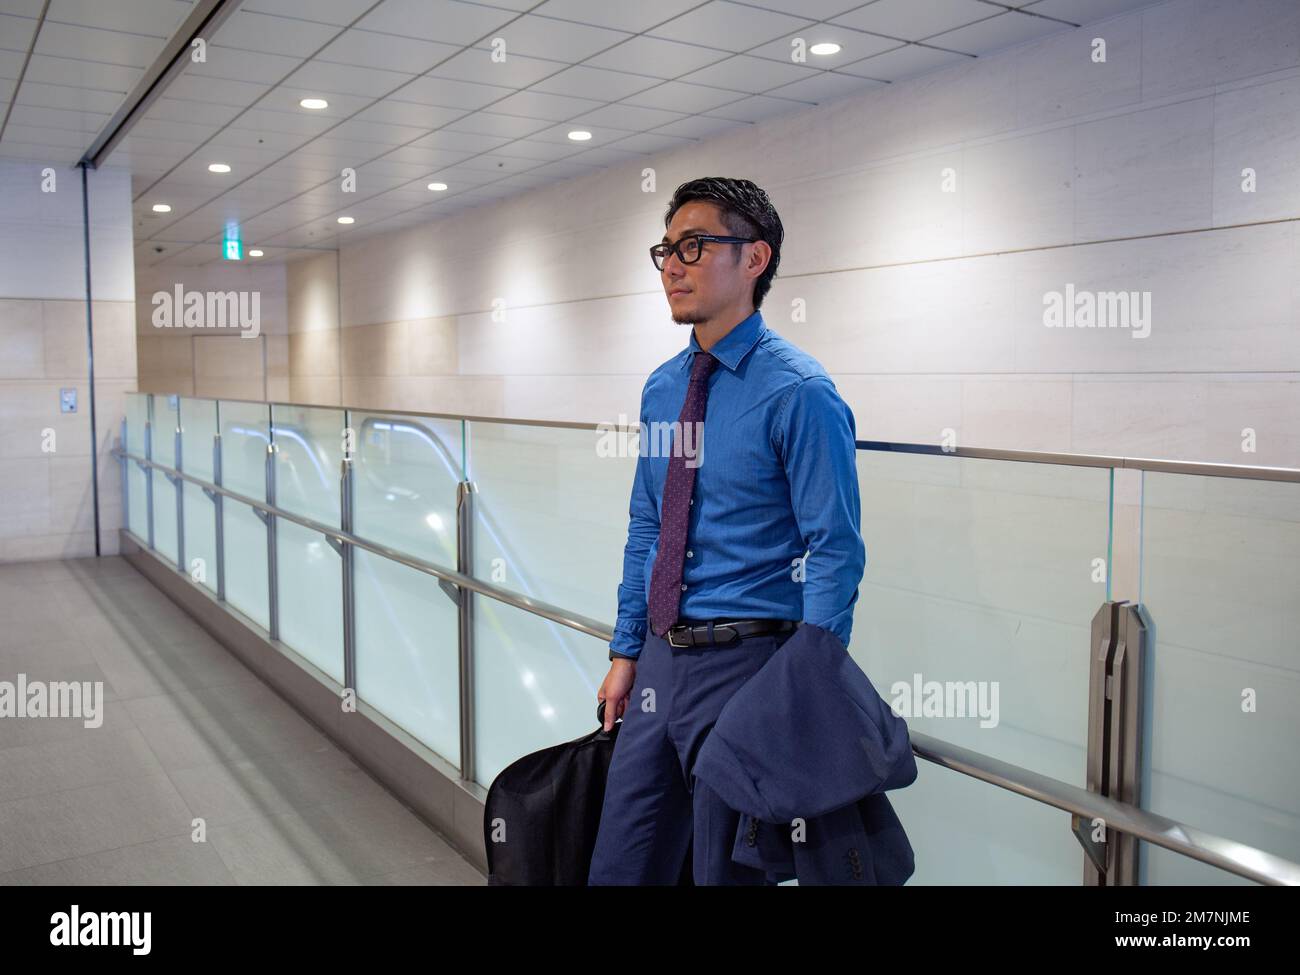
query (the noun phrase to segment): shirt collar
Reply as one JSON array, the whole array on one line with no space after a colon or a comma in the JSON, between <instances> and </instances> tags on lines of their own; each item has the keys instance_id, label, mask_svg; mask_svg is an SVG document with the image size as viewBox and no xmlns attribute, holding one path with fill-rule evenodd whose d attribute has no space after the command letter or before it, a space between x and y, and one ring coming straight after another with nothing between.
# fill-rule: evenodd
<instances>
[{"instance_id":1,"label":"shirt collar","mask_svg":"<svg viewBox=\"0 0 1300 975\"><path fill-rule=\"evenodd\" d=\"M735 371L743 359L758 342L766 328L761 312L756 309L751 315L736 325L708 351L730 370ZM695 352L702 350L692 327L688 346L678 369L684 369L693 362Z\"/></svg>"}]
</instances>

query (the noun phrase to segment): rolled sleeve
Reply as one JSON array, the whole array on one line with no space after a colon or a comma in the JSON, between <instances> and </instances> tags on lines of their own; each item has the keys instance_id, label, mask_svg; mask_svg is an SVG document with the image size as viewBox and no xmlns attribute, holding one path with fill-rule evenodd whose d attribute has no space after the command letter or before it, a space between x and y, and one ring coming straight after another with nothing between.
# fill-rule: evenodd
<instances>
[{"instance_id":1,"label":"rolled sleeve","mask_svg":"<svg viewBox=\"0 0 1300 975\"><path fill-rule=\"evenodd\" d=\"M808 552L804 567L803 621L821 627L835 634L847 646L850 640L854 608L866 562L866 547L860 532L861 505L856 463L856 433L853 415L827 375L805 378L789 393L779 415L773 440L788 478L793 513Z\"/></svg>"}]
</instances>

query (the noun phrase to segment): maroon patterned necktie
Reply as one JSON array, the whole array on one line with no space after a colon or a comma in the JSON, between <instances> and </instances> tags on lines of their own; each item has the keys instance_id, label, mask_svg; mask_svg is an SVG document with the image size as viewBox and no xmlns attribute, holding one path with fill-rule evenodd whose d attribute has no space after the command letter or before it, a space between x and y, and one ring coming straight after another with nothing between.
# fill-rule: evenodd
<instances>
[{"instance_id":1,"label":"maroon patterned necktie","mask_svg":"<svg viewBox=\"0 0 1300 975\"><path fill-rule=\"evenodd\" d=\"M688 442L693 442L696 453L695 465L702 461L702 433L708 389L708 379L718 361L709 352L696 351L687 392L678 423L676 442L669 460L662 501L659 545L652 573L648 608L652 631L663 637L676 622L681 593L684 555L696 466L688 466L681 444L687 430L695 434Z\"/></svg>"}]
</instances>

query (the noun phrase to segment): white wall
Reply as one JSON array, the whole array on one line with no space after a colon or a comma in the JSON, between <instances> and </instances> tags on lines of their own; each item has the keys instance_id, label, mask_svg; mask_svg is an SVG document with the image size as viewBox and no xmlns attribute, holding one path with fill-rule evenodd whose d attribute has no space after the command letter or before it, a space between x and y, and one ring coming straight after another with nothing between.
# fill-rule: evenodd
<instances>
[{"instance_id":1,"label":"white wall","mask_svg":"<svg viewBox=\"0 0 1300 975\"><path fill-rule=\"evenodd\" d=\"M289 400L288 340L285 268L283 264L260 265L250 259L242 263L223 263L197 267L140 267L136 273L136 328L139 351L139 387L141 391L216 398ZM258 336L248 338L235 328L166 328L153 325L153 295L160 291L172 296L179 284L184 291L213 292L243 291L259 295L260 323Z\"/></svg>"},{"instance_id":2,"label":"white wall","mask_svg":"<svg viewBox=\"0 0 1300 975\"><path fill-rule=\"evenodd\" d=\"M83 206L80 171L54 164L53 192L42 191L44 164L0 160L0 391L0 464L5 474L0 490L0 561L86 556L95 554ZM109 169L89 172L94 360L102 552L115 553L121 516L120 479L117 464L109 455L123 411L123 394L136 386L136 362L130 180L126 171ZM77 389L77 413L60 412L61 388Z\"/></svg>"},{"instance_id":3,"label":"white wall","mask_svg":"<svg viewBox=\"0 0 1300 975\"><path fill-rule=\"evenodd\" d=\"M349 379L348 341L342 342L342 401L415 409L580 420L634 416L645 374L687 343L687 326L673 325L646 249L662 235L664 206L679 182L707 174L750 178L769 191L786 225L781 271L762 310L770 325L823 361L854 410L860 438L936 442L947 427L965 444L1300 466L1300 252L1295 223L1300 200L1300 5L1289 0L1172 0L897 84L727 133L693 148L654 156L657 191L642 193L642 164L620 166L407 230L365 238L341 251L340 307L344 334L364 328L354 347L398 371ZM1043 324L1044 293L1075 289L1150 291L1153 317L1150 337L1135 340L1127 329L1048 329ZM429 355L447 328L455 330L455 353ZM413 373L403 350L416 349L434 365ZM1241 452L1243 428L1257 431L1257 453ZM1242 169L1257 173L1258 191L1242 193ZM1090 60L1095 37L1106 41L1106 63ZM491 321L495 298L507 301L507 322ZM956 192L940 190L945 169L955 174ZM806 303L807 321L791 320L795 302Z\"/></svg>"}]
</instances>

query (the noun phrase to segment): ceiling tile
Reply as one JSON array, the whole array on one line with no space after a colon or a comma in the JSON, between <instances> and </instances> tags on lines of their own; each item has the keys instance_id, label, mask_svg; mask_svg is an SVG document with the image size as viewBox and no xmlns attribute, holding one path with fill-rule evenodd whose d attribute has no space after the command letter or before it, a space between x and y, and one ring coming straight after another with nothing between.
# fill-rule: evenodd
<instances>
[{"instance_id":1,"label":"ceiling tile","mask_svg":"<svg viewBox=\"0 0 1300 975\"><path fill-rule=\"evenodd\" d=\"M606 0L548 0L539 7L534 8L531 13L544 16L636 33L649 29L698 5L701 0L659 0L651 4L629 3L611 3Z\"/></svg>"},{"instance_id":2,"label":"ceiling tile","mask_svg":"<svg viewBox=\"0 0 1300 975\"><path fill-rule=\"evenodd\" d=\"M0 14L0 48L11 51L25 53L31 46L39 21L35 19L4 14Z\"/></svg>"},{"instance_id":3,"label":"ceiling tile","mask_svg":"<svg viewBox=\"0 0 1300 975\"><path fill-rule=\"evenodd\" d=\"M479 111L447 124L441 131L458 132L509 138L523 138L549 126L546 121Z\"/></svg>"},{"instance_id":4,"label":"ceiling tile","mask_svg":"<svg viewBox=\"0 0 1300 975\"><path fill-rule=\"evenodd\" d=\"M808 102L821 103L864 91L869 88L878 87L885 83L864 78L827 71L802 80L770 90L767 94L776 97L795 99Z\"/></svg>"},{"instance_id":5,"label":"ceiling tile","mask_svg":"<svg viewBox=\"0 0 1300 975\"><path fill-rule=\"evenodd\" d=\"M669 82L633 95L623 100L626 104L686 113L704 112L735 101L744 96L735 91L679 82Z\"/></svg>"},{"instance_id":6,"label":"ceiling tile","mask_svg":"<svg viewBox=\"0 0 1300 975\"><path fill-rule=\"evenodd\" d=\"M619 100L657 84L656 79L613 71L577 65L569 68L535 85L536 90L575 97L586 97L596 91L609 100Z\"/></svg>"},{"instance_id":7,"label":"ceiling tile","mask_svg":"<svg viewBox=\"0 0 1300 975\"><path fill-rule=\"evenodd\" d=\"M175 98L232 106L243 107L250 105L271 89L269 85L236 80L197 76L183 73L167 86L167 94Z\"/></svg>"},{"instance_id":8,"label":"ceiling tile","mask_svg":"<svg viewBox=\"0 0 1300 975\"><path fill-rule=\"evenodd\" d=\"M929 44L969 54L985 54L1051 33L1073 29L1067 24L1042 17L1037 17L1013 11L1008 11L991 18L951 31L934 36L927 40Z\"/></svg>"},{"instance_id":9,"label":"ceiling tile","mask_svg":"<svg viewBox=\"0 0 1300 975\"><path fill-rule=\"evenodd\" d=\"M107 115L113 114L122 103L125 93L111 90L101 90L40 83L24 80L19 99L19 103L41 107L98 112Z\"/></svg>"},{"instance_id":10,"label":"ceiling tile","mask_svg":"<svg viewBox=\"0 0 1300 975\"><path fill-rule=\"evenodd\" d=\"M353 118L338 125L329 133L332 137L380 144L391 147L396 147L410 142L428 133L427 128L368 121Z\"/></svg>"},{"instance_id":11,"label":"ceiling tile","mask_svg":"<svg viewBox=\"0 0 1300 975\"><path fill-rule=\"evenodd\" d=\"M471 48L460 53L439 66L430 76L519 89L527 87L562 69L563 64L550 60L544 60L520 54L509 54L505 61L493 61L490 51L479 48Z\"/></svg>"},{"instance_id":12,"label":"ceiling tile","mask_svg":"<svg viewBox=\"0 0 1300 975\"><path fill-rule=\"evenodd\" d=\"M355 25L363 29L460 45L468 45L513 19L517 14L504 10L451 0L386 0L383 4ZM498 3L496 7L505 7L506 3Z\"/></svg>"},{"instance_id":13,"label":"ceiling tile","mask_svg":"<svg viewBox=\"0 0 1300 975\"><path fill-rule=\"evenodd\" d=\"M325 48L318 56L318 60L421 74L460 51L461 46L353 29L345 32Z\"/></svg>"},{"instance_id":14,"label":"ceiling tile","mask_svg":"<svg viewBox=\"0 0 1300 975\"><path fill-rule=\"evenodd\" d=\"M1021 6L1033 13L1049 16L1080 25L1089 23L1131 10L1150 5L1154 0L1036 0L1036 2L1012 5Z\"/></svg>"},{"instance_id":15,"label":"ceiling tile","mask_svg":"<svg viewBox=\"0 0 1300 975\"><path fill-rule=\"evenodd\" d=\"M124 94L132 90L143 75L143 69L60 57L38 55L31 58L24 80L119 91Z\"/></svg>"},{"instance_id":16,"label":"ceiling tile","mask_svg":"<svg viewBox=\"0 0 1300 975\"><path fill-rule=\"evenodd\" d=\"M625 32L527 14L498 29L491 39L479 42L480 49L488 47L499 38L505 39L505 52L507 60L519 55L575 63L626 40L630 35Z\"/></svg>"},{"instance_id":17,"label":"ceiling tile","mask_svg":"<svg viewBox=\"0 0 1300 975\"><path fill-rule=\"evenodd\" d=\"M584 126L595 126L622 129L628 131L642 131L676 121L684 117L683 113L632 105L625 103L617 103L591 111L571 120L572 123Z\"/></svg>"},{"instance_id":18,"label":"ceiling tile","mask_svg":"<svg viewBox=\"0 0 1300 975\"><path fill-rule=\"evenodd\" d=\"M815 55L807 52L805 64L808 68L831 69L898 46L899 41L838 25L816 25L798 33L808 48L823 42L834 42L842 48L833 55ZM788 38L783 38L746 52L753 56L766 57L792 64L792 48Z\"/></svg>"},{"instance_id":19,"label":"ceiling tile","mask_svg":"<svg viewBox=\"0 0 1300 975\"><path fill-rule=\"evenodd\" d=\"M747 123L701 115L692 115L654 130L654 134L660 134L695 139L709 138L727 130L743 126Z\"/></svg>"},{"instance_id":20,"label":"ceiling tile","mask_svg":"<svg viewBox=\"0 0 1300 975\"><path fill-rule=\"evenodd\" d=\"M721 0L712 1L649 31L652 36L687 42L693 41L737 53L803 29L816 22L802 17L796 17Z\"/></svg>"},{"instance_id":21,"label":"ceiling tile","mask_svg":"<svg viewBox=\"0 0 1300 975\"><path fill-rule=\"evenodd\" d=\"M169 38L193 10L193 0L89 0L52 0L45 19L64 23Z\"/></svg>"},{"instance_id":22,"label":"ceiling tile","mask_svg":"<svg viewBox=\"0 0 1300 975\"><path fill-rule=\"evenodd\" d=\"M56 57L73 58L107 64L122 65L143 70L152 64L165 44L165 39L137 34L80 27L47 21L43 24L34 48L35 52Z\"/></svg>"},{"instance_id":23,"label":"ceiling tile","mask_svg":"<svg viewBox=\"0 0 1300 975\"><path fill-rule=\"evenodd\" d=\"M756 95L728 104L706 114L740 121L755 122L807 108L808 104L796 101L760 95Z\"/></svg>"},{"instance_id":24,"label":"ceiling tile","mask_svg":"<svg viewBox=\"0 0 1300 975\"><path fill-rule=\"evenodd\" d=\"M423 105L411 102L399 102L386 99L371 105L356 115L356 120L418 127L427 132L444 124L465 113L459 109Z\"/></svg>"},{"instance_id":25,"label":"ceiling tile","mask_svg":"<svg viewBox=\"0 0 1300 975\"><path fill-rule=\"evenodd\" d=\"M749 5L783 13L821 20L825 20L861 6L871 0L745 0Z\"/></svg>"},{"instance_id":26,"label":"ceiling tile","mask_svg":"<svg viewBox=\"0 0 1300 975\"><path fill-rule=\"evenodd\" d=\"M738 55L685 76L680 81L693 84L700 84L755 94L814 75L818 70L806 66L743 55Z\"/></svg>"},{"instance_id":27,"label":"ceiling tile","mask_svg":"<svg viewBox=\"0 0 1300 975\"><path fill-rule=\"evenodd\" d=\"M284 55L305 59L330 41L340 32L338 27L300 19L275 16L238 9L222 23L208 44L248 51Z\"/></svg>"},{"instance_id":28,"label":"ceiling tile","mask_svg":"<svg viewBox=\"0 0 1300 975\"><path fill-rule=\"evenodd\" d=\"M471 110L480 108L513 93L514 89L426 76L414 79L392 95L392 100L435 106Z\"/></svg>"},{"instance_id":29,"label":"ceiling tile","mask_svg":"<svg viewBox=\"0 0 1300 975\"><path fill-rule=\"evenodd\" d=\"M217 125L227 124L243 110L239 106L171 97L161 97L149 107L146 117L181 122L196 122Z\"/></svg>"},{"instance_id":30,"label":"ceiling tile","mask_svg":"<svg viewBox=\"0 0 1300 975\"><path fill-rule=\"evenodd\" d=\"M301 59L282 55L245 51L213 44L208 44L206 50L206 61L188 64L185 70L187 74L200 76L266 84L277 83L302 63Z\"/></svg>"},{"instance_id":31,"label":"ceiling tile","mask_svg":"<svg viewBox=\"0 0 1300 975\"><path fill-rule=\"evenodd\" d=\"M15 80L19 77L26 59L25 52L17 52L0 49L0 78Z\"/></svg>"},{"instance_id":32,"label":"ceiling tile","mask_svg":"<svg viewBox=\"0 0 1300 975\"><path fill-rule=\"evenodd\" d=\"M840 16L833 18L831 22L904 40L915 41L998 14L1000 8L974 0L930 0L922 5L910 0L877 0L872 3Z\"/></svg>"},{"instance_id":33,"label":"ceiling tile","mask_svg":"<svg viewBox=\"0 0 1300 975\"><path fill-rule=\"evenodd\" d=\"M286 84L325 93L336 92L346 94L379 97L411 80L412 74L322 62L313 60L306 63L287 80Z\"/></svg>"},{"instance_id":34,"label":"ceiling tile","mask_svg":"<svg viewBox=\"0 0 1300 975\"><path fill-rule=\"evenodd\" d=\"M967 59L965 54L947 52L914 44L910 44L842 67L841 72L887 81L895 81Z\"/></svg>"},{"instance_id":35,"label":"ceiling tile","mask_svg":"<svg viewBox=\"0 0 1300 975\"><path fill-rule=\"evenodd\" d=\"M349 24L374 4L375 0L310 0L309 4L301 0L245 0L241 5L242 10L292 17L341 26Z\"/></svg>"},{"instance_id":36,"label":"ceiling tile","mask_svg":"<svg viewBox=\"0 0 1300 975\"><path fill-rule=\"evenodd\" d=\"M614 48L586 61L587 66L605 68L666 79L671 79L730 57L731 52L694 44L688 44L642 35L625 41Z\"/></svg>"},{"instance_id":37,"label":"ceiling tile","mask_svg":"<svg viewBox=\"0 0 1300 975\"><path fill-rule=\"evenodd\" d=\"M44 5L44 0L0 0L0 12L27 17L38 17Z\"/></svg>"},{"instance_id":38,"label":"ceiling tile","mask_svg":"<svg viewBox=\"0 0 1300 975\"><path fill-rule=\"evenodd\" d=\"M605 103L596 100L556 95L530 90L526 90L511 95L494 104L491 110L503 114L516 115L552 121L563 121L600 107Z\"/></svg>"}]
</instances>

